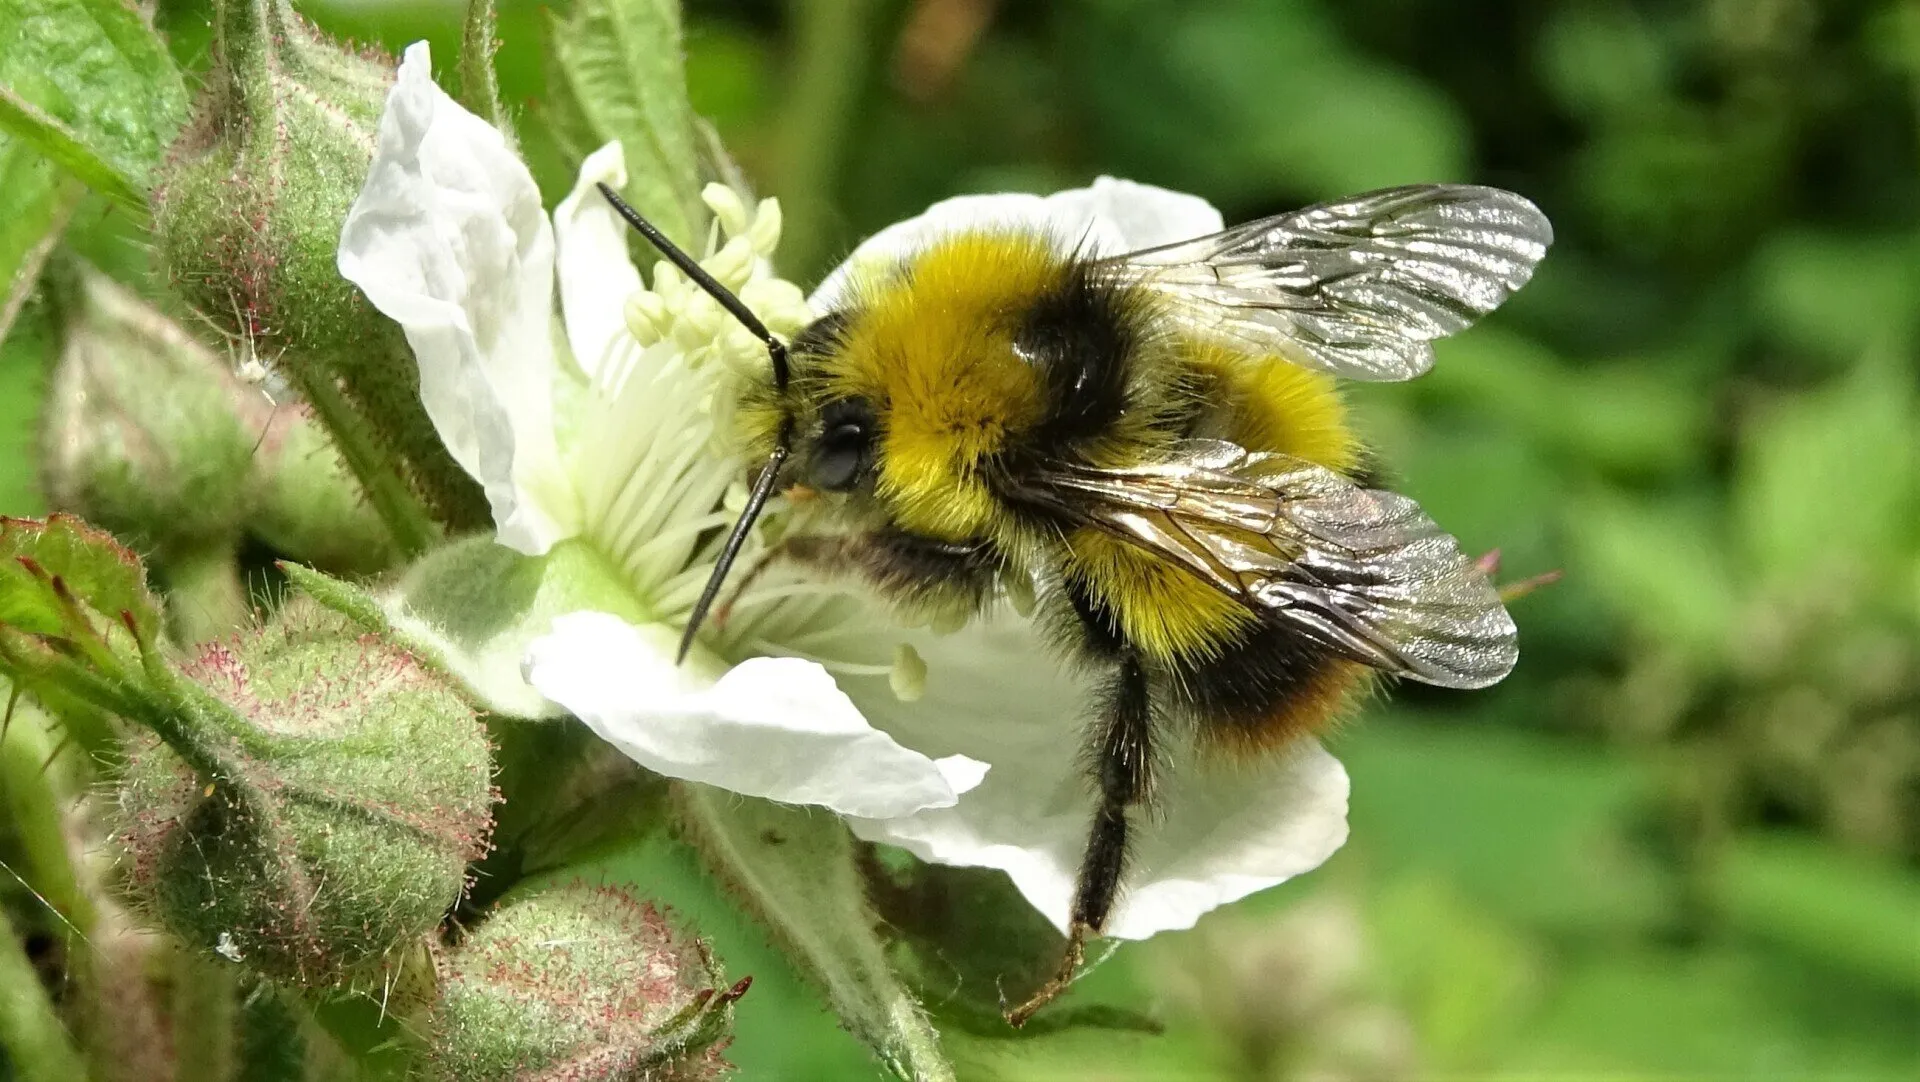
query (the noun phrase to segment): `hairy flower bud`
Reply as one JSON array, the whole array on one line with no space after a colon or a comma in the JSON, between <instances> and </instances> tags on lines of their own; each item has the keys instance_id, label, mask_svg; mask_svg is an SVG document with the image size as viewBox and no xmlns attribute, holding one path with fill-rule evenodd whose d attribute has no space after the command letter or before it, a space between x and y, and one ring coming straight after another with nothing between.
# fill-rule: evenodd
<instances>
[{"instance_id":1,"label":"hairy flower bud","mask_svg":"<svg viewBox=\"0 0 1920 1082\"><path fill-rule=\"evenodd\" d=\"M164 560L171 554L229 542L240 530L249 505L254 433L247 430L238 403L241 387L224 362L147 304L90 267L73 266L57 276L65 336L60 361L52 381L43 430L44 488L54 506L79 514Z\"/></svg>"},{"instance_id":2,"label":"hairy flower bud","mask_svg":"<svg viewBox=\"0 0 1920 1082\"><path fill-rule=\"evenodd\" d=\"M281 555L330 571L365 575L387 569L396 558L392 541L335 450L301 403L279 390L270 396L263 381L248 380L245 365L202 345L180 324L91 267L71 262L53 276L65 341L51 384L41 433L44 488L51 504L113 531L171 571L176 560L233 548L242 533L256 535Z\"/></svg>"},{"instance_id":3,"label":"hairy flower bud","mask_svg":"<svg viewBox=\"0 0 1920 1082\"><path fill-rule=\"evenodd\" d=\"M467 1082L589 1082L637 1079L692 1080L719 1078L728 1069L719 1052L734 1000L746 991L747 980L729 987L701 940L677 936L657 909L613 888L576 883L502 905L441 964L440 997L429 1016L434 1062L440 1077Z\"/></svg>"},{"instance_id":4,"label":"hairy flower bud","mask_svg":"<svg viewBox=\"0 0 1920 1082\"><path fill-rule=\"evenodd\" d=\"M371 976L436 927L463 888L466 865L485 851L491 801L489 746L473 711L443 679L408 653L304 600L295 599L272 625L244 639L209 646L180 672L204 695L180 722L191 736L170 746L150 741L132 751L119 792L120 838L128 852L137 893L159 921L184 940L277 979L308 987L332 987ZM198 761L191 766L172 746L191 746Z\"/></svg>"},{"instance_id":5,"label":"hairy flower bud","mask_svg":"<svg viewBox=\"0 0 1920 1082\"><path fill-rule=\"evenodd\" d=\"M417 373L402 332L337 273L336 254L341 226L366 174L394 67L389 59L346 52L317 35L283 0L223 0L215 5L214 63L192 121L170 152L154 191L155 236L161 259L177 292L228 336L272 357L336 432L351 427L351 438L448 521L462 526L485 523L485 501L441 445L421 405Z\"/></svg>"}]
</instances>

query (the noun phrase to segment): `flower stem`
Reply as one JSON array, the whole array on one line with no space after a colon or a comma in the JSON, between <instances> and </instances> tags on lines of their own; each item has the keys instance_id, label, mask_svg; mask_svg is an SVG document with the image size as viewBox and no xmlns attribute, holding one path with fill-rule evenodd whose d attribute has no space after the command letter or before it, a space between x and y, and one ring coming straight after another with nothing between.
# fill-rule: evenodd
<instances>
[{"instance_id":1,"label":"flower stem","mask_svg":"<svg viewBox=\"0 0 1920 1082\"><path fill-rule=\"evenodd\" d=\"M846 1027L874 1050L893 1073L910 1082L951 1082L955 1076L941 1049L937 1032L889 966L855 861L852 840L842 822L830 814L752 799L698 784L681 783L675 789L683 829L714 874L730 886L773 933L800 970L822 986Z\"/></svg>"},{"instance_id":2,"label":"flower stem","mask_svg":"<svg viewBox=\"0 0 1920 1082\"><path fill-rule=\"evenodd\" d=\"M372 507L384 522L404 557L418 556L438 540L439 530L421 502L415 496L367 427L328 376L300 380L303 397L332 437L345 462L360 483Z\"/></svg>"},{"instance_id":3,"label":"flower stem","mask_svg":"<svg viewBox=\"0 0 1920 1082\"><path fill-rule=\"evenodd\" d=\"M88 1077L86 1067L55 1011L3 907L0 907L0 1044L13 1077L21 1082L67 1082Z\"/></svg>"},{"instance_id":4,"label":"flower stem","mask_svg":"<svg viewBox=\"0 0 1920 1082\"><path fill-rule=\"evenodd\" d=\"M796 0L789 5L797 30L796 60L783 116L775 129L781 134L775 157L778 167L773 187L785 205L782 265L804 278L811 277L827 249L827 216L857 98L866 79L870 49L869 39L878 4L871 0L843 0L837 4Z\"/></svg>"},{"instance_id":5,"label":"flower stem","mask_svg":"<svg viewBox=\"0 0 1920 1082\"><path fill-rule=\"evenodd\" d=\"M48 766L55 747L42 714L25 703L17 703L5 740L0 742L0 813L8 821L24 861L19 874L69 932L82 940L91 934L95 916L93 903L82 887L62 823L63 796L57 784L61 776L59 763ZM64 754L81 754L76 749Z\"/></svg>"},{"instance_id":6,"label":"flower stem","mask_svg":"<svg viewBox=\"0 0 1920 1082\"><path fill-rule=\"evenodd\" d=\"M172 957L172 1003L170 1013L176 1061L181 1077L212 1082L224 1082L233 1077L235 1063L236 985L234 967L204 956L184 946L177 946Z\"/></svg>"},{"instance_id":7,"label":"flower stem","mask_svg":"<svg viewBox=\"0 0 1920 1082\"><path fill-rule=\"evenodd\" d=\"M234 544L216 543L170 556L164 564L167 580L167 605L174 633L182 643L202 643L229 635L247 625L250 615L249 597L240 575Z\"/></svg>"}]
</instances>

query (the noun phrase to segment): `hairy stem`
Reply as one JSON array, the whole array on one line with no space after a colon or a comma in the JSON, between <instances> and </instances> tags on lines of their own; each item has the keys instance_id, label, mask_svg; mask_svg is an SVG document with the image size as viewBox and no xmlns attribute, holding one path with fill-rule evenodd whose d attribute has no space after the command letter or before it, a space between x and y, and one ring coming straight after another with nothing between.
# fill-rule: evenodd
<instances>
[{"instance_id":1,"label":"hairy stem","mask_svg":"<svg viewBox=\"0 0 1920 1082\"><path fill-rule=\"evenodd\" d=\"M328 377L301 380L303 396L327 431L404 556L415 557L438 541L439 531L423 504L419 501L358 414L348 404L336 385Z\"/></svg>"}]
</instances>

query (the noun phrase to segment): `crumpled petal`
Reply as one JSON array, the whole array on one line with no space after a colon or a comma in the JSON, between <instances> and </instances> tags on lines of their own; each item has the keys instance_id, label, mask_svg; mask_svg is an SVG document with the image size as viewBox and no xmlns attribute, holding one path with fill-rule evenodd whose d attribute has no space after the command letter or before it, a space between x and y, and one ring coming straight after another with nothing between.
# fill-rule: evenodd
<instances>
[{"instance_id":1,"label":"crumpled petal","mask_svg":"<svg viewBox=\"0 0 1920 1082\"><path fill-rule=\"evenodd\" d=\"M485 488L502 544L536 556L575 530L570 487L560 470L550 414L555 363L550 334L554 250L552 232L531 175L497 130L453 101L433 83L428 46L423 41L408 48L380 123L377 147L366 182L343 224L338 262L341 274L361 287L376 308L402 324L419 366L423 405L453 458Z\"/></svg>"},{"instance_id":2,"label":"crumpled petal","mask_svg":"<svg viewBox=\"0 0 1920 1082\"><path fill-rule=\"evenodd\" d=\"M930 755L964 754L993 765L985 781L950 808L927 810L897 819L850 819L853 831L864 839L901 846L923 859L944 864L1001 868L1039 911L1065 932L1075 878L1086 844L1094 803L1080 754L1095 699L1091 682L1047 658L1045 644L1030 622L1007 615L941 638L922 634L912 640L929 665L926 696L911 704L896 703L882 691L854 694L864 714L903 742ZM1185 748L1185 735L1169 733L1153 811L1136 813L1127 883L1106 933L1131 940L1190 926L1205 912L1318 867L1345 841L1349 781L1340 763L1310 739L1257 762L1217 762Z\"/></svg>"},{"instance_id":3,"label":"crumpled petal","mask_svg":"<svg viewBox=\"0 0 1920 1082\"><path fill-rule=\"evenodd\" d=\"M557 250L556 268L566 332L576 360L590 381L600 375L616 345L626 337L625 304L644 284L630 259L627 244L628 228L594 185L603 182L619 190L627 182L622 147L616 140L594 152L582 163L575 188L554 211L554 227Z\"/></svg>"},{"instance_id":4,"label":"crumpled petal","mask_svg":"<svg viewBox=\"0 0 1920 1082\"><path fill-rule=\"evenodd\" d=\"M862 242L849 258L827 276L809 300L816 311L831 311L846 300L846 289L855 270L876 269L900 261L946 235L961 231L1028 229L1046 233L1061 243L1092 255L1117 255L1217 232L1225 227L1221 214L1201 197L1102 175L1088 188L1072 189L1045 196L1017 193L960 196L935 203L919 216L890 225Z\"/></svg>"},{"instance_id":5,"label":"crumpled petal","mask_svg":"<svg viewBox=\"0 0 1920 1082\"><path fill-rule=\"evenodd\" d=\"M658 625L643 630L607 613L581 612L555 618L551 633L532 644L526 662L527 681L643 766L658 773L786 803L819 805L845 815L885 818L951 805L986 776L985 765L959 755L936 761L904 747L870 725L819 664L794 658L752 657L712 681L675 664L671 631Z\"/></svg>"}]
</instances>

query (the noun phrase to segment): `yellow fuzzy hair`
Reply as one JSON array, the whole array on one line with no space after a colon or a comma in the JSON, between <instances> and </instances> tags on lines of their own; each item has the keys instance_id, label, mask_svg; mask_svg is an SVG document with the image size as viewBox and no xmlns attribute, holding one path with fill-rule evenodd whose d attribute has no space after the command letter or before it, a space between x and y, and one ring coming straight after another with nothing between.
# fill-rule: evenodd
<instances>
[{"instance_id":1,"label":"yellow fuzzy hair","mask_svg":"<svg viewBox=\"0 0 1920 1082\"><path fill-rule=\"evenodd\" d=\"M1198 341L1184 344L1189 363L1204 377L1204 396L1217 411L1218 435L1250 450L1283 453L1311 461L1345 475L1360 463L1362 445L1348 422L1346 406L1333 377L1274 358L1253 358L1223 346Z\"/></svg>"},{"instance_id":2,"label":"yellow fuzzy hair","mask_svg":"<svg viewBox=\"0 0 1920 1082\"><path fill-rule=\"evenodd\" d=\"M1113 613L1125 638L1157 661L1200 660L1211 657L1255 623L1255 613L1176 564L1090 526L1076 531L1067 538L1073 559L1067 574L1087 586Z\"/></svg>"},{"instance_id":3,"label":"yellow fuzzy hair","mask_svg":"<svg viewBox=\"0 0 1920 1082\"><path fill-rule=\"evenodd\" d=\"M879 405L886 419L877 489L903 528L932 537L954 541L990 533L996 524L994 499L976 472L981 460L1001 448L1008 434L1036 422L1044 403L1040 372L1015 354L1013 337L1026 304L1058 281L1068 264L1043 236L985 232L953 235L918 255L904 272L871 277L855 285L859 318L849 327L831 374L830 395L860 395Z\"/></svg>"},{"instance_id":4,"label":"yellow fuzzy hair","mask_svg":"<svg viewBox=\"0 0 1920 1082\"><path fill-rule=\"evenodd\" d=\"M1178 356L1198 376L1197 387L1205 406L1204 434L1232 441L1251 450L1278 452L1306 459L1343 473L1355 468L1361 458L1361 444L1347 424L1345 405L1332 378L1274 358L1253 358L1225 347L1197 341L1180 342ZM1244 635L1257 619L1252 611L1175 564L1101 532L1086 528L1068 538L1074 564L1069 573L1087 585L1115 614L1126 636L1148 655L1160 660L1202 660L1216 655ZM1329 682L1327 694L1333 696L1337 687Z\"/></svg>"}]
</instances>

